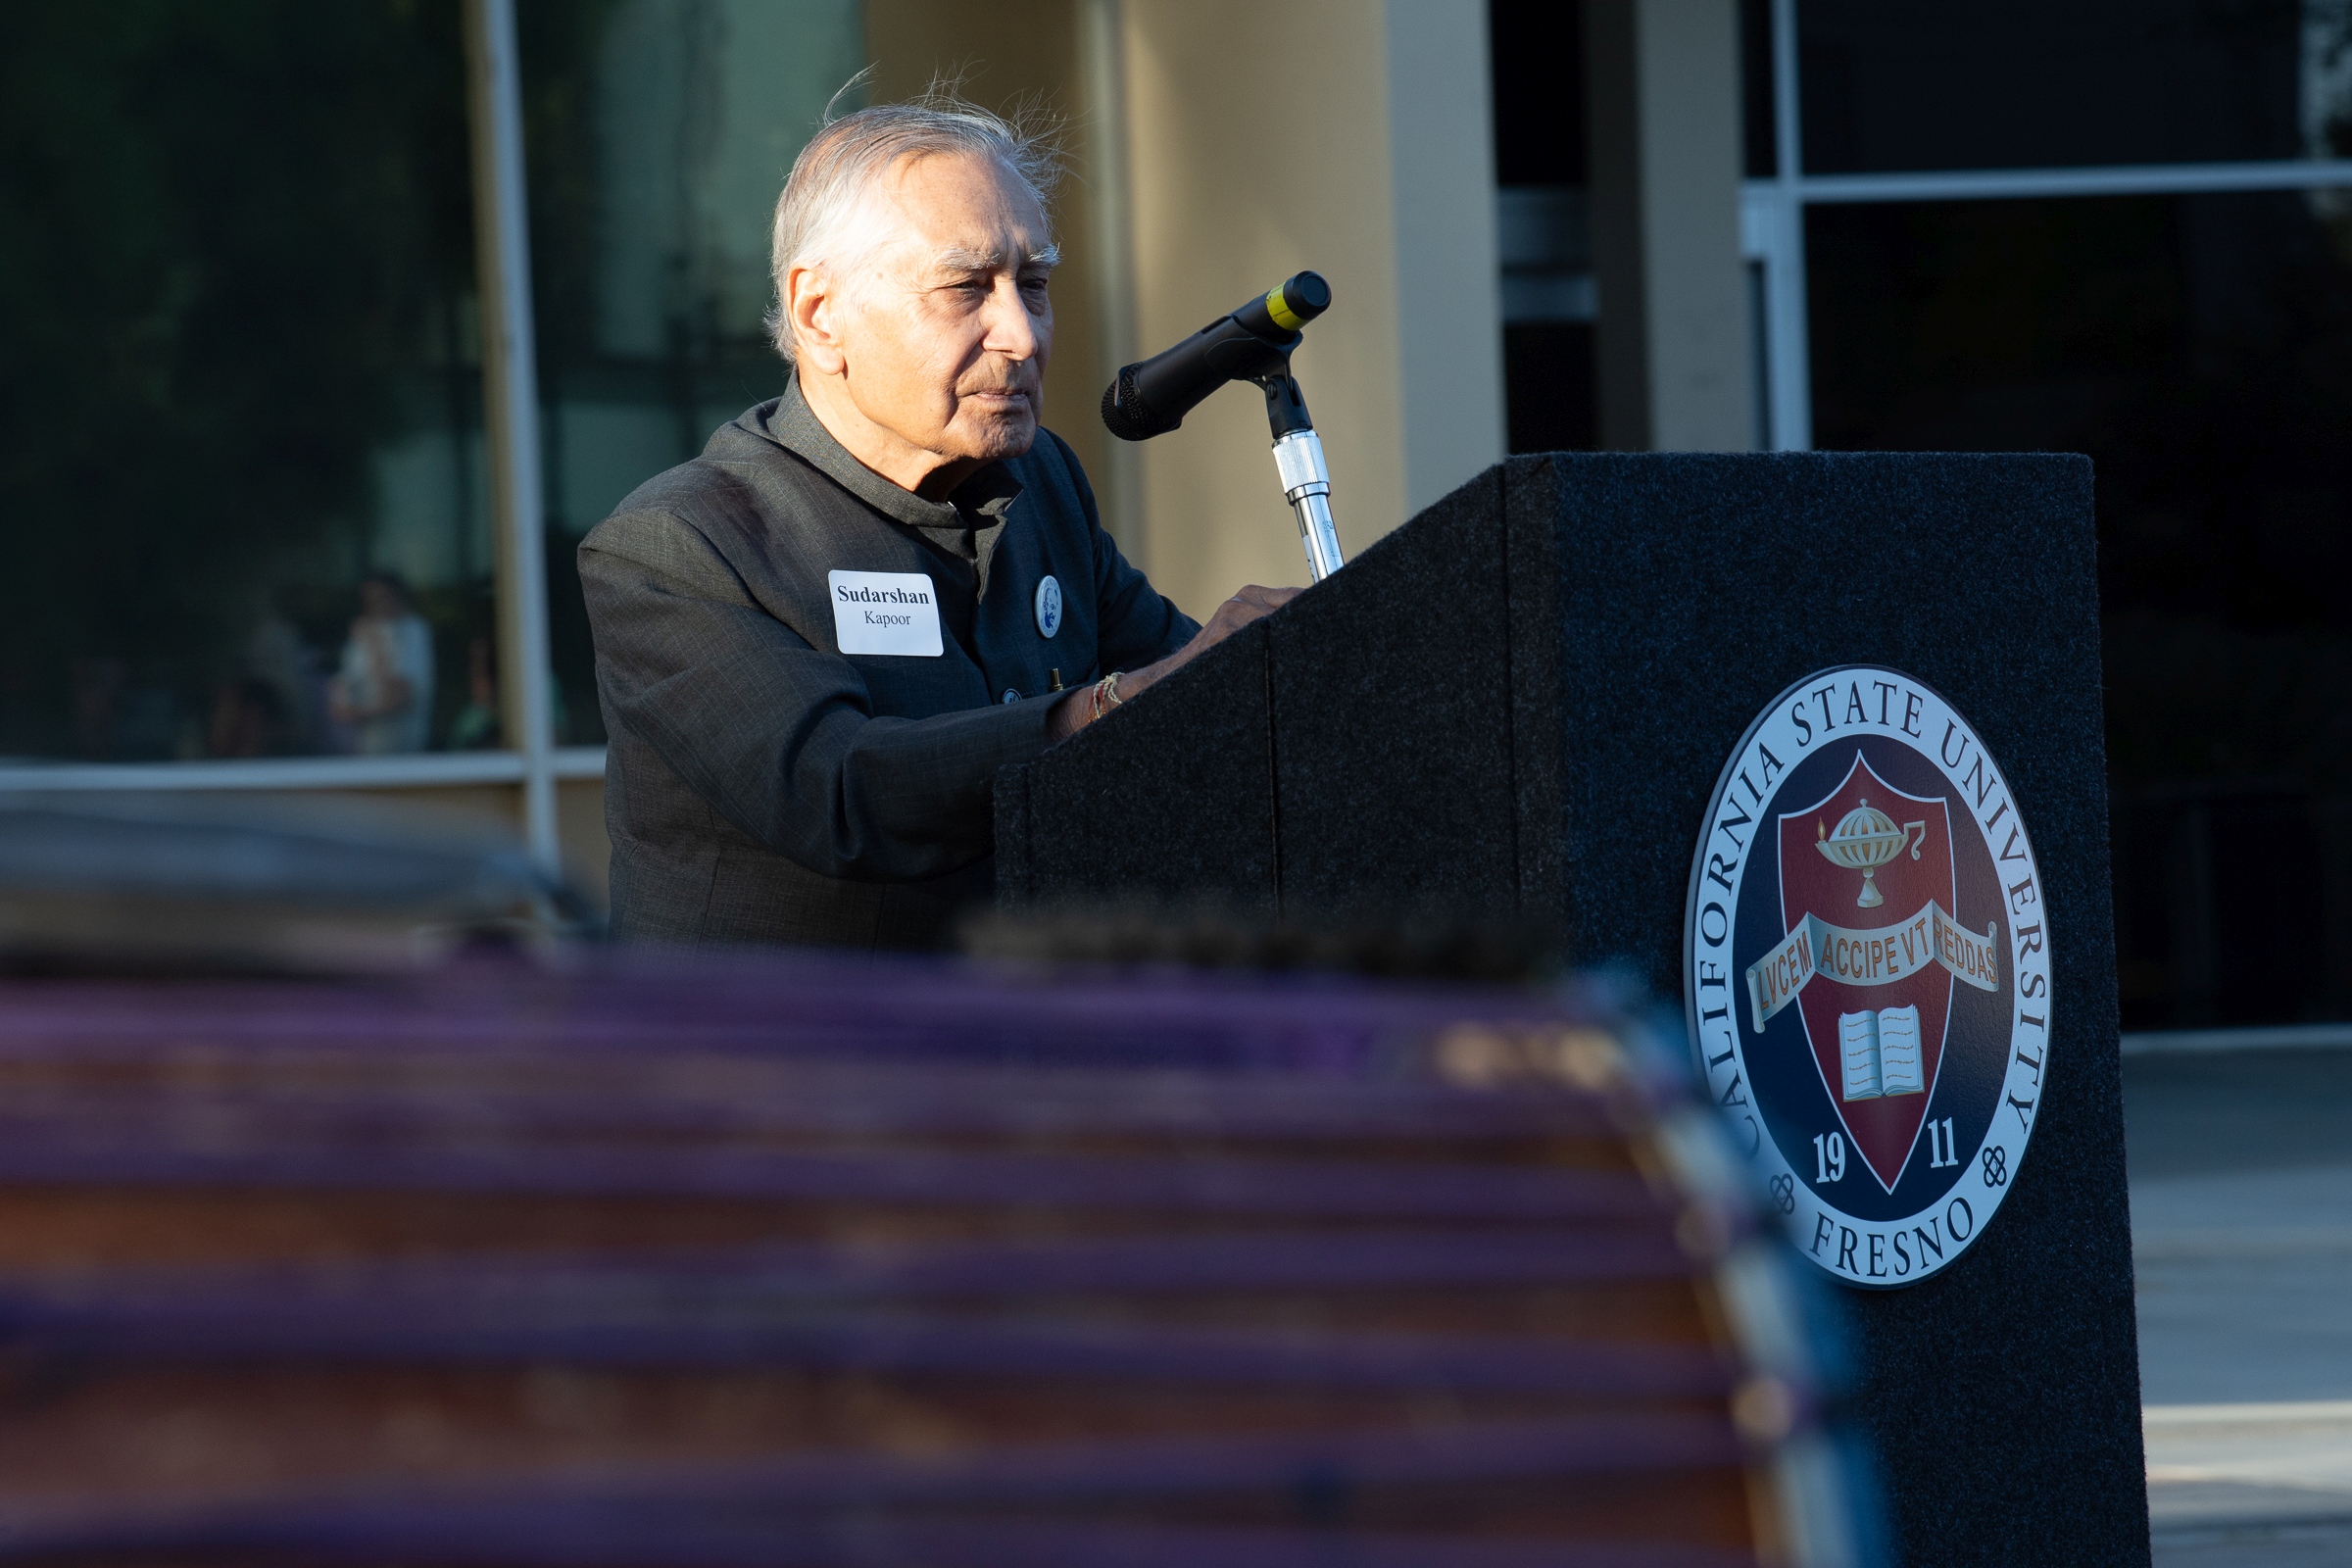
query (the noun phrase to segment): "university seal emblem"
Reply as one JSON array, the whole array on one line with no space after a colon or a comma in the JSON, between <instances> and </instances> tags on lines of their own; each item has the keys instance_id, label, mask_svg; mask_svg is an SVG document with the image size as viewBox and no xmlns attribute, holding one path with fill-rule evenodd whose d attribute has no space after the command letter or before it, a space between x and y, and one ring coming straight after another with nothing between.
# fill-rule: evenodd
<instances>
[{"instance_id":1,"label":"university seal emblem","mask_svg":"<svg viewBox=\"0 0 2352 1568\"><path fill-rule=\"evenodd\" d=\"M1803 1253L1841 1282L1870 1289L1909 1285L1944 1269L1984 1232L2009 1189L2033 1133L2046 1061L2051 1010L2049 930L2032 840L1998 763L1953 705L1915 677L1873 665L1823 670L1782 693L1752 724L1726 765L1710 802L1691 869L1686 925L1685 989L1691 1035L1710 1093Z\"/></svg>"}]
</instances>

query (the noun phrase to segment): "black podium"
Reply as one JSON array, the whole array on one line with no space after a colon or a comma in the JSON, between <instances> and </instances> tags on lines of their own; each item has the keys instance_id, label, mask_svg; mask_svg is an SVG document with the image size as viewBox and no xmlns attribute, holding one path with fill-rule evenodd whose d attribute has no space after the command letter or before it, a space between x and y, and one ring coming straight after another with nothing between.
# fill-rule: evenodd
<instances>
[{"instance_id":1,"label":"black podium","mask_svg":"<svg viewBox=\"0 0 2352 1568\"><path fill-rule=\"evenodd\" d=\"M1579 962L1629 962L1664 997L1680 996L1686 894L1707 796L1752 716L1790 682L1836 664L1900 667L1966 706L2037 841L2058 994L2038 1128L1998 1220L1953 1267L1908 1290L1847 1294L1858 1326L1862 1415L1876 1439L1902 1563L2146 1563L2148 1552L2114 984L2090 464L2074 456L1811 455L1556 455L1509 461L1434 506L1327 581L1035 763L1000 775L997 811L999 896L1009 906L1147 898L1323 916L1428 913L1533 918L1562 931Z\"/></svg>"}]
</instances>

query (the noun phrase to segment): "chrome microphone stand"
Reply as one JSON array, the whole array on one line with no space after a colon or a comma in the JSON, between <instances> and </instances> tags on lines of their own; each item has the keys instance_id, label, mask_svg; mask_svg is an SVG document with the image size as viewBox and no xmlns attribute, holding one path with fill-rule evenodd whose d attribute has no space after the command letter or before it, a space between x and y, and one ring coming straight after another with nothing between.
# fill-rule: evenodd
<instances>
[{"instance_id":1,"label":"chrome microphone stand","mask_svg":"<svg viewBox=\"0 0 2352 1568\"><path fill-rule=\"evenodd\" d=\"M1322 447L1290 366L1292 353L1302 341L1301 329L1329 309L1332 294L1325 278L1304 270L1162 353L1121 368L1102 396L1102 414L1106 429L1121 440L1140 441L1178 428L1185 414L1227 381L1244 380L1258 385L1265 395L1274 456L1286 498L1296 514L1313 581L1320 582L1344 564L1329 500L1330 480Z\"/></svg>"},{"instance_id":2,"label":"chrome microphone stand","mask_svg":"<svg viewBox=\"0 0 2352 1568\"><path fill-rule=\"evenodd\" d=\"M1312 579L1321 582L1344 564L1329 500L1330 483L1321 441L1307 414L1298 382L1287 370L1287 355L1283 370L1257 379L1266 397L1273 452L1281 483L1298 521Z\"/></svg>"}]
</instances>

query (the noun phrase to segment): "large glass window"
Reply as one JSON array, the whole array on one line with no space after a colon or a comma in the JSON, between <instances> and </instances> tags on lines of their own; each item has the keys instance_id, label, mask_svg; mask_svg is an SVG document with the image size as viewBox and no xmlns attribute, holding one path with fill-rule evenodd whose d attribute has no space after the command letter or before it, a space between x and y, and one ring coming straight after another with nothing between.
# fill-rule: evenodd
<instances>
[{"instance_id":1,"label":"large glass window","mask_svg":"<svg viewBox=\"0 0 2352 1568\"><path fill-rule=\"evenodd\" d=\"M2004 169L2039 166L2129 165L2340 157L2352 150L2352 4L2344 0L1803 0L1798 9L1804 162L1808 173Z\"/></svg>"},{"instance_id":2,"label":"large glass window","mask_svg":"<svg viewBox=\"0 0 2352 1568\"><path fill-rule=\"evenodd\" d=\"M551 637L562 742L602 743L589 636L574 562L578 539L644 480L698 454L715 428L781 390L785 371L761 324L770 303L769 223L786 172L833 95L863 62L859 7L844 0L630 0L592 6L573 0L527 0L518 8L528 118L536 318L546 480Z\"/></svg>"},{"instance_id":3,"label":"large glass window","mask_svg":"<svg viewBox=\"0 0 2352 1568\"><path fill-rule=\"evenodd\" d=\"M581 535L643 480L700 451L713 427L780 389L785 371L763 339L768 217L790 163L864 52L859 0L248 0L248 4L0 7L0 788L518 783L533 853L557 856L556 778L596 775L603 735L573 555ZM528 307L536 353L492 367L498 410L539 408L539 448L508 453L530 419L485 418L484 299ZM550 725L513 728L507 680L534 687L551 672ZM545 552L545 602L527 570L506 570L520 541Z\"/></svg>"},{"instance_id":4,"label":"large glass window","mask_svg":"<svg viewBox=\"0 0 2352 1568\"><path fill-rule=\"evenodd\" d=\"M484 476L463 53L458 0L258 0L242 5L7 6L0 16L0 756L127 760L413 751L467 744L481 729L464 673L492 634L491 536Z\"/></svg>"},{"instance_id":5,"label":"large glass window","mask_svg":"<svg viewBox=\"0 0 2352 1568\"><path fill-rule=\"evenodd\" d=\"M2352 206L2335 193L2259 193L1814 208L1808 220L1816 440L1838 448L2083 451L2095 460L2122 973L2128 1016L2141 1025L2279 1021L2338 1013L2352 1004L2343 953L2328 953L2340 900L2352 767Z\"/></svg>"},{"instance_id":6,"label":"large glass window","mask_svg":"<svg viewBox=\"0 0 2352 1568\"><path fill-rule=\"evenodd\" d=\"M2117 932L2127 1028L2245 1026L2352 1016L2352 614L2342 589L2352 563L2352 27L2348 0L2156 0L2034 8L2010 4L1873 6L1842 0L1751 0L1770 15L1771 72L1779 143L1799 156L1745 188L1750 254L1770 284L1764 331L1779 444L1832 448L2085 451L2096 464Z\"/></svg>"}]
</instances>

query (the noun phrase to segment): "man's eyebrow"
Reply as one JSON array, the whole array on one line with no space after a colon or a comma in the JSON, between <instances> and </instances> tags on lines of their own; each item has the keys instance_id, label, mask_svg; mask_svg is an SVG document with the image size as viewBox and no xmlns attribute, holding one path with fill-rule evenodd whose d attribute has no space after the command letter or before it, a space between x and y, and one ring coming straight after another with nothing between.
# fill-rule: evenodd
<instances>
[{"instance_id":1,"label":"man's eyebrow","mask_svg":"<svg viewBox=\"0 0 2352 1568\"><path fill-rule=\"evenodd\" d=\"M935 262L940 270L962 273L995 271L1004 265L1004 251L993 249L984 251L967 247L948 247L937 255ZM1059 265L1061 257L1057 246L1049 244L1023 258L1023 265L1051 269Z\"/></svg>"}]
</instances>

